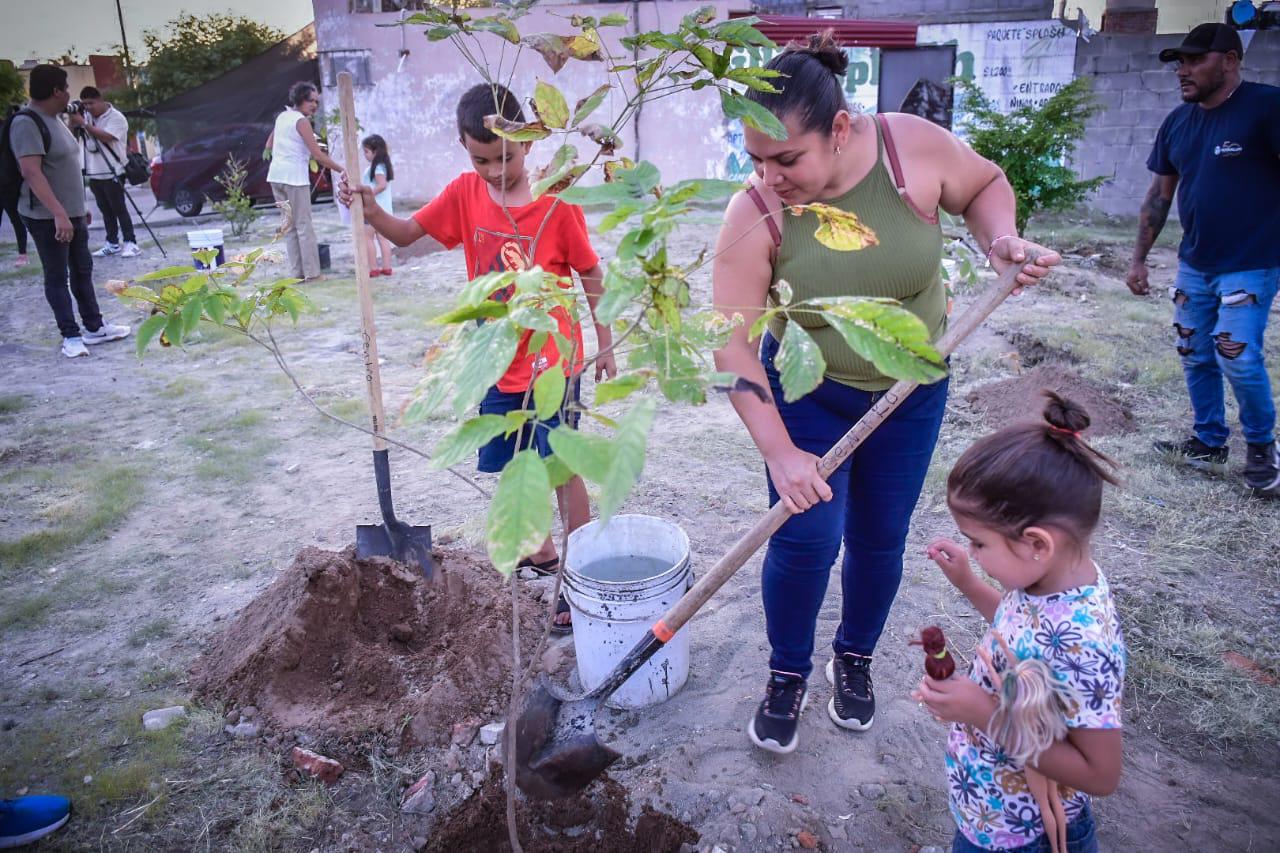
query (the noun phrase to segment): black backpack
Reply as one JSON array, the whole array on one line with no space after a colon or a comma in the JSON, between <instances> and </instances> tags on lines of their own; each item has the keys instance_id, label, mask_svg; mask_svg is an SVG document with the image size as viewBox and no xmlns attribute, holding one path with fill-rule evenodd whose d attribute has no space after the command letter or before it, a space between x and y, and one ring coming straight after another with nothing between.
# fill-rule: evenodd
<instances>
[{"instance_id":1,"label":"black backpack","mask_svg":"<svg viewBox=\"0 0 1280 853\"><path fill-rule=\"evenodd\" d=\"M9 117L0 131L0 197L7 206L19 198L23 180L17 157L13 153L10 141L10 132L14 121L19 117L24 116L35 123L41 135L45 153L48 153L52 141L49 129L37 113L28 108L22 108Z\"/></svg>"}]
</instances>

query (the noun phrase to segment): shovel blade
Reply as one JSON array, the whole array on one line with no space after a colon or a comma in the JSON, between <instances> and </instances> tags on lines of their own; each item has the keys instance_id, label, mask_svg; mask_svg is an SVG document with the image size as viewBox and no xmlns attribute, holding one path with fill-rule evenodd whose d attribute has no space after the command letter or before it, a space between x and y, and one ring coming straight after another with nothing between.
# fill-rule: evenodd
<instances>
[{"instance_id":1,"label":"shovel blade","mask_svg":"<svg viewBox=\"0 0 1280 853\"><path fill-rule=\"evenodd\" d=\"M599 697L572 698L561 695L542 678L529 695L516 727L515 764L517 786L528 796L544 799L559 799L578 792L605 771L622 754L599 741L595 728L595 718L601 702Z\"/></svg>"},{"instance_id":2,"label":"shovel blade","mask_svg":"<svg viewBox=\"0 0 1280 853\"><path fill-rule=\"evenodd\" d=\"M434 563L431 553L432 540L430 526L414 526L397 521L391 524L378 524L358 525L356 533L356 554L359 559L374 557L387 557L406 565L418 567L425 577L430 578L434 572Z\"/></svg>"}]
</instances>

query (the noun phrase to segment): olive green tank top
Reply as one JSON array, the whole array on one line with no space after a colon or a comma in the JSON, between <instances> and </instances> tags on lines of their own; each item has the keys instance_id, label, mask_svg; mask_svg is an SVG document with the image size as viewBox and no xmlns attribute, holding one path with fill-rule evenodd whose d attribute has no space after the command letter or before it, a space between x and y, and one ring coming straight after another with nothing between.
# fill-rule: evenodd
<instances>
[{"instance_id":1,"label":"olive green tank top","mask_svg":"<svg viewBox=\"0 0 1280 853\"><path fill-rule=\"evenodd\" d=\"M879 155L872 170L849 191L824 203L853 213L877 235L878 245L856 251L835 251L820 244L813 235L820 223L811 211L798 216L784 215L781 239L773 269L773 285L784 278L793 290L792 302L834 296L891 297L922 319L935 341L944 333L947 316L947 297L940 271L944 238L936 216L920 213L906 195L892 137L882 133L882 121L875 122ZM789 319L778 314L770 321L769 330L780 341L789 322L798 322L814 339L827 363L826 378L867 391L886 391L895 381L879 372L872 363L856 355L836 329L824 322L820 316L809 312L792 312ZM886 146L895 173L892 177L884 163ZM769 305L777 305L776 293L771 287Z\"/></svg>"}]
</instances>

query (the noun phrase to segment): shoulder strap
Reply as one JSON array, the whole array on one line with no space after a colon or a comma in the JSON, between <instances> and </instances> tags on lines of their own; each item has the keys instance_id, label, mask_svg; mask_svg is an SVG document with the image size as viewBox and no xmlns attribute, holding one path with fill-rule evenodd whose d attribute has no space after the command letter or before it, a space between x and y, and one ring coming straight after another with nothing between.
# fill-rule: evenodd
<instances>
[{"instance_id":1,"label":"shoulder strap","mask_svg":"<svg viewBox=\"0 0 1280 853\"><path fill-rule=\"evenodd\" d=\"M900 162L887 119L884 114L878 113L874 116L880 128L886 152L888 156L894 181L900 192L905 193L906 188L902 173Z\"/></svg>"},{"instance_id":2,"label":"shoulder strap","mask_svg":"<svg viewBox=\"0 0 1280 853\"><path fill-rule=\"evenodd\" d=\"M760 212L764 215L766 224L775 247L780 247L782 242L782 236L770 210L755 185L748 185L746 192Z\"/></svg>"}]
</instances>

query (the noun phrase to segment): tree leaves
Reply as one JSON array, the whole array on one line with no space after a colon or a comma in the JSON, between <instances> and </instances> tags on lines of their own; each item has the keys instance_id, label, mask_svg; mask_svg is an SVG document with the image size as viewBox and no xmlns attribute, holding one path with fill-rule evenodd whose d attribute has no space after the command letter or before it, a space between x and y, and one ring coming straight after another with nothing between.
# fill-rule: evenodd
<instances>
[{"instance_id":1,"label":"tree leaves","mask_svg":"<svg viewBox=\"0 0 1280 853\"><path fill-rule=\"evenodd\" d=\"M470 29L491 32L513 44L520 44L521 36L513 22L505 16L501 15L476 19L468 24Z\"/></svg>"},{"instance_id":2,"label":"tree leaves","mask_svg":"<svg viewBox=\"0 0 1280 853\"><path fill-rule=\"evenodd\" d=\"M824 318L857 354L873 363L881 373L896 378L931 384L947 374L946 364L932 344L929 330L916 315L892 301L847 297L837 300L820 300ZM796 323L788 324L788 334Z\"/></svg>"},{"instance_id":3,"label":"tree leaves","mask_svg":"<svg viewBox=\"0 0 1280 853\"><path fill-rule=\"evenodd\" d=\"M623 399L646 386L648 382L648 376L644 373L636 372L619 376L614 379L601 383L597 383L595 387L595 405L602 406Z\"/></svg>"},{"instance_id":4,"label":"tree leaves","mask_svg":"<svg viewBox=\"0 0 1280 853\"><path fill-rule=\"evenodd\" d=\"M490 414L471 417L441 439L435 447L429 464L432 469L440 470L460 462L498 436L519 429L527 422L530 414L526 411L511 411L503 415Z\"/></svg>"},{"instance_id":5,"label":"tree leaves","mask_svg":"<svg viewBox=\"0 0 1280 853\"><path fill-rule=\"evenodd\" d=\"M484 126L499 136L517 142L523 142L534 141L545 138L551 134L551 130L541 121L529 122L519 122L510 120L498 114L494 114L484 117Z\"/></svg>"},{"instance_id":6,"label":"tree leaves","mask_svg":"<svg viewBox=\"0 0 1280 853\"><path fill-rule=\"evenodd\" d=\"M576 147L569 145L562 145L556 152L551 161L539 174L531 186L531 193L535 199L549 192L554 193L567 189L571 182L586 171L586 166L574 166L578 153Z\"/></svg>"},{"instance_id":7,"label":"tree leaves","mask_svg":"<svg viewBox=\"0 0 1280 853\"><path fill-rule=\"evenodd\" d=\"M544 81L538 80L535 86L533 101L534 108L539 118L546 127L555 128L564 128L569 120L569 109L563 94L554 86Z\"/></svg>"},{"instance_id":8,"label":"tree leaves","mask_svg":"<svg viewBox=\"0 0 1280 853\"><path fill-rule=\"evenodd\" d=\"M578 126L578 131L583 135L600 146L601 153L606 156L612 156L622 144L620 139L612 128L596 123L590 123Z\"/></svg>"},{"instance_id":9,"label":"tree leaves","mask_svg":"<svg viewBox=\"0 0 1280 853\"><path fill-rule=\"evenodd\" d=\"M547 63L553 73L557 73L567 62L570 57L568 42L565 37L550 33L536 33L524 36L521 40L521 44L531 48L539 53Z\"/></svg>"},{"instance_id":10,"label":"tree leaves","mask_svg":"<svg viewBox=\"0 0 1280 853\"><path fill-rule=\"evenodd\" d=\"M510 574L515 570L519 560L537 550L549 534L552 520L551 489L547 468L535 450L518 451L503 470L492 500L486 522L486 535L490 559L499 573Z\"/></svg>"},{"instance_id":11,"label":"tree leaves","mask_svg":"<svg viewBox=\"0 0 1280 853\"><path fill-rule=\"evenodd\" d=\"M812 212L818 219L820 224L814 236L823 246L838 251L858 251L869 247L878 245L879 241L874 231L862 223L855 213L821 203L794 205L788 208L793 215L800 216L807 212Z\"/></svg>"},{"instance_id":12,"label":"tree leaves","mask_svg":"<svg viewBox=\"0 0 1280 853\"><path fill-rule=\"evenodd\" d=\"M793 320L788 323L775 359L786 402L792 402L808 394L821 383L826 369L826 362L814 339L806 330Z\"/></svg>"},{"instance_id":13,"label":"tree leaves","mask_svg":"<svg viewBox=\"0 0 1280 853\"><path fill-rule=\"evenodd\" d=\"M558 413L564 401L567 381L559 361L542 372L534 382L533 387L533 396L536 414L539 420L544 421L549 420Z\"/></svg>"},{"instance_id":14,"label":"tree leaves","mask_svg":"<svg viewBox=\"0 0 1280 853\"><path fill-rule=\"evenodd\" d=\"M656 409L656 403L651 399L644 399L620 419L612 440L579 432L562 425L550 433L549 440L553 451L574 472L601 486L600 507L600 518L605 521L614 514L637 483L643 470L648 435Z\"/></svg>"},{"instance_id":15,"label":"tree leaves","mask_svg":"<svg viewBox=\"0 0 1280 853\"><path fill-rule=\"evenodd\" d=\"M571 121L572 126L580 125L594 110L598 108L612 87L607 83L602 85L589 95L577 102Z\"/></svg>"},{"instance_id":16,"label":"tree leaves","mask_svg":"<svg viewBox=\"0 0 1280 853\"><path fill-rule=\"evenodd\" d=\"M496 319L477 327L466 327L453 362L454 369L449 377L455 391L453 409L457 418L466 415L478 404L486 392L507 370L516 353L520 335L516 326L504 319Z\"/></svg>"},{"instance_id":17,"label":"tree leaves","mask_svg":"<svg viewBox=\"0 0 1280 853\"><path fill-rule=\"evenodd\" d=\"M763 106L735 92L721 89L720 93L723 112L728 119L741 119L745 125L755 130L762 132L776 140L784 140L788 138L787 130L780 120Z\"/></svg>"},{"instance_id":18,"label":"tree leaves","mask_svg":"<svg viewBox=\"0 0 1280 853\"><path fill-rule=\"evenodd\" d=\"M141 358L149 344L165 325L168 319L165 314L156 314L147 318L139 327L136 333L136 354Z\"/></svg>"}]
</instances>

